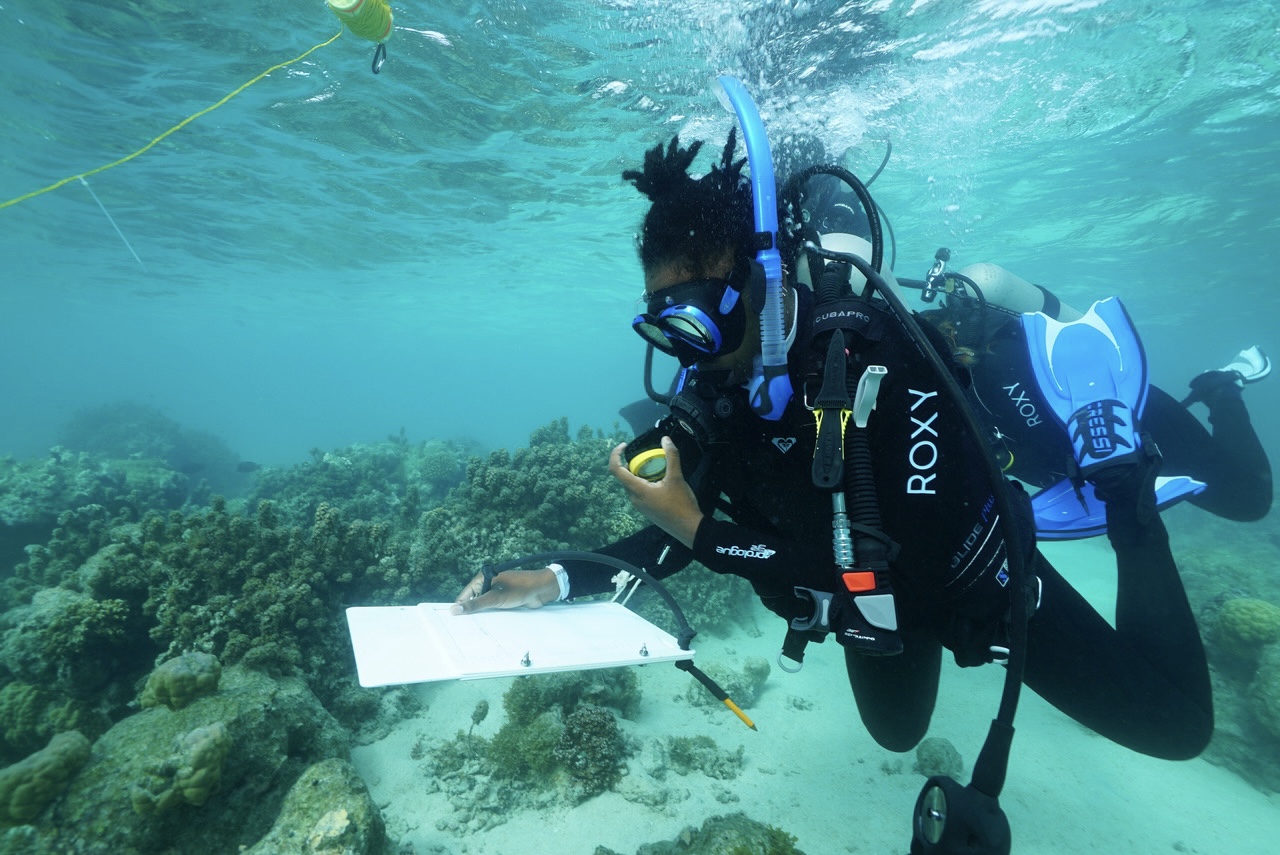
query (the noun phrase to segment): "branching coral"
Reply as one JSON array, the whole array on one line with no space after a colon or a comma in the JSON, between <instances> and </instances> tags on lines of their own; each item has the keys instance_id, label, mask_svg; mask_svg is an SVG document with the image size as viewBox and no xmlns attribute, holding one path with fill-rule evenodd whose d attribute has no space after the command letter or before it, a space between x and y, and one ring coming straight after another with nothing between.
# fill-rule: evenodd
<instances>
[{"instance_id":1,"label":"branching coral","mask_svg":"<svg viewBox=\"0 0 1280 855\"><path fill-rule=\"evenodd\" d=\"M250 501L251 508L265 501L273 502L282 518L293 525L305 525L313 518L320 504L326 503L340 511L344 518L412 525L424 511L438 504L463 475L464 449L456 443L436 440L413 446L406 441L391 440L371 445L356 445L333 452L313 451L311 461L286 469L269 468L259 471L257 485Z\"/></svg>"},{"instance_id":2,"label":"branching coral","mask_svg":"<svg viewBox=\"0 0 1280 855\"><path fill-rule=\"evenodd\" d=\"M214 497L206 509L153 511L132 522L90 505L64 515L49 545L35 550L5 594L11 607L53 590L58 598L74 596L44 631L33 624L14 640L25 656L14 656L13 678L44 690L61 681L49 704L61 704L80 691L108 691L102 680L112 680L111 697L97 696L104 714L119 716L136 695L136 683L159 661L194 651L215 656L227 665L241 663L272 674L300 673L328 706L354 723L375 706L350 680L350 644L341 610L348 604L390 604L452 597L478 562L564 546L591 548L635 529L641 523L604 469L611 440L585 429L572 439L564 419L535 432L531 448L470 461L464 482L442 497L441 487L463 477L462 446L438 441L411 447L405 440L315 454L310 463L287 470L261 470L258 493L244 505Z\"/></svg>"},{"instance_id":3,"label":"branching coral","mask_svg":"<svg viewBox=\"0 0 1280 855\"><path fill-rule=\"evenodd\" d=\"M113 541L60 580L65 587L40 589L28 610L40 612L8 632L1 654L15 675L31 684L60 688L71 695L98 687L108 678L128 686L160 660L189 652L211 653L229 664L241 661L272 673L304 672L327 701L354 690L348 677L350 645L340 611L346 602L367 598L382 582L377 570L390 555L390 524L347 520L332 506L321 504L308 530L282 524L271 503L261 503L252 519L234 512L217 498L206 511L147 515L140 523L113 530ZM23 612L13 611L7 620L21 621Z\"/></svg>"},{"instance_id":4,"label":"branching coral","mask_svg":"<svg viewBox=\"0 0 1280 855\"><path fill-rule=\"evenodd\" d=\"M474 574L482 564L544 551L595 548L637 531L644 523L606 472L607 456L617 437L606 438L583 429L575 440L569 436L566 418L534 431L529 447L512 453L503 450L469 461L465 478L441 505L424 513L409 543L410 564L403 584L423 597L453 597L461 580Z\"/></svg>"},{"instance_id":5,"label":"branching coral","mask_svg":"<svg viewBox=\"0 0 1280 855\"><path fill-rule=\"evenodd\" d=\"M137 655L130 645L130 632L139 617L129 604L119 600L96 600L83 594L58 588L40 590L30 605L13 610L3 617L9 627L0 646L0 662L18 679L69 697L85 697L93 695L108 683L115 668L128 668Z\"/></svg>"},{"instance_id":6,"label":"branching coral","mask_svg":"<svg viewBox=\"0 0 1280 855\"><path fill-rule=\"evenodd\" d=\"M312 681L338 680L342 670L331 664L348 660L349 644L339 613L345 599L360 596L376 579L369 572L378 565L391 533L387 523L346 522L335 508L323 503L317 508L310 532L280 525L265 525L278 520L269 509L259 506L257 520L229 513L217 500L208 512L170 520L157 536L161 543L159 560L170 569L172 582L154 589L144 608L156 618L150 636L165 647L165 656L187 651L211 652L227 663L243 661L270 673L289 673L300 668ZM324 688L313 686L324 696Z\"/></svg>"}]
</instances>

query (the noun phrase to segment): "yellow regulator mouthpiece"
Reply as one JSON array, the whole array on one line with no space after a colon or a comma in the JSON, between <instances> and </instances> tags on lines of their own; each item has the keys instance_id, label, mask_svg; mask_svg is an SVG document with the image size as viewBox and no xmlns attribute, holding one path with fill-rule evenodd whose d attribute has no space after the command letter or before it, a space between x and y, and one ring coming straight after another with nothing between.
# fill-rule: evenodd
<instances>
[{"instance_id":1,"label":"yellow regulator mouthpiece","mask_svg":"<svg viewBox=\"0 0 1280 855\"><path fill-rule=\"evenodd\" d=\"M356 35L373 42L383 45L392 35L393 14L386 0L326 0L328 6L338 19Z\"/></svg>"}]
</instances>

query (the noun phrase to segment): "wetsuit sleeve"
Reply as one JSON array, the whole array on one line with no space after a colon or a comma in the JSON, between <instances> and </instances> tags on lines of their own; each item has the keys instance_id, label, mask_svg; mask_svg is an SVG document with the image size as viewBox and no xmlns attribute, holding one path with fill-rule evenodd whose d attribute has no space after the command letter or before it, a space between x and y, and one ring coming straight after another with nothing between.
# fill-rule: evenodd
<instances>
[{"instance_id":1,"label":"wetsuit sleeve","mask_svg":"<svg viewBox=\"0 0 1280 855\"><path fill-rule=\"evenodd\" d=\"M716 573L736 575L747 580L763 605L771 611L787 620L809 616L812 609L810 601L797 596L795 586L828 590L832 559L828 549L809 546L730 521L709 516L701 523L695 536L692 553L695 559Z\"/></svg>"},{"instance_id":2,"label":"wetsuit sleeve","mask_svg":"<svg viewBox=\"0 0 1280 855\"><path fill-rule=\"evenodd\" d=\"M793 542L728 521L707 517L699 527L695 537L692 556L714 572L739 576L757 585L769 584L780 578L800 580L812 575L813 567L826 568L831 562L825 551Z\"/></svg>"},{"instance_id":3,"label":"wetsuit sleeve","mask_svg":"<svg viewBox=\"0 0 1280 855\"><path fill-rule=\"evenodd\" d=\"M693 553L657 526L649 526L634 534L594 551L633 564L658 579L666 578L689 564ZM616 588L611 578L618 572L612 567L579 560L560 561L569 576L569 598L611 592Z\"/></svg>"},{"instance_id":4,"label":"wetsuit sleeve","mask_svg":"<svg viewBox=\"0 0 1280 855\"><path fill-rule=\"evenodd\" d=\"M693 559L692 551L658 526L650 525L633 534L593 551L623 561L642 569L660 581L685 568ZM569 578L569 598L612 592L616 587L612 581L617 571L609 566L578 560L561 561ZM708 518L713 514L720 495L720 487L707 468L699 474L690 476L690 484L694 491L700 508Z\"/></svg>"}]
</instances>

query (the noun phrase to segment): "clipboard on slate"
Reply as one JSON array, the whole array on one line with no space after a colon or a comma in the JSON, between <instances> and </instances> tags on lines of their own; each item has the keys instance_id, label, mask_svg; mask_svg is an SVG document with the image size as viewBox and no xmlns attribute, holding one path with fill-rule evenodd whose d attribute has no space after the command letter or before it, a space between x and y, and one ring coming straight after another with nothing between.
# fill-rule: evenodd
<instances>
[{"instance_id":1,"label":"clipboard on slate","mask_svg":"<svg viewBox=\"0 0 1280 855\"><path fill-rule=\"evenodd\" d=\"M375 607L350 607L346 612L361 687L371 687L446 680L466 680L667 662L694 658L694 650L682 650L674 637L616 602L552 603L538 609L495 610L464 615L450 614L451 603L421 603L415 606Z\"/></svg>"}]
</instances>

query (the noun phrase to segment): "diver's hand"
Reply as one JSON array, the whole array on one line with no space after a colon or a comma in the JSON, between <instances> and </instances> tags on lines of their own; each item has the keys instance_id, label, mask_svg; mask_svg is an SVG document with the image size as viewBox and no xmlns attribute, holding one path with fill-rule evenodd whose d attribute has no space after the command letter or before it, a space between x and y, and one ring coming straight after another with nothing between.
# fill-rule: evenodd
<instances>
[{"instance_id":1,"label":"diver's hand","mask_svg":"<svg viewBox=\"0 0 1280 855\"><path fill-rule=\"evenodd\" d=\"M631 474L622 457L626 442L614 448L610 456L609 471L624 487L633 506L647 518L687 547L691 547L699 525L703 518L693 491L683 477L679 453L675 445L669 437L663 436L661 442L666 458L666 472L661 481L651 482Z\"/></svg>"},{"instance_id":2,"label":"diver's hand","mask_svg":"<svg viewBox=\"0 0 1280 855\"><path fill-rule=\"evenodd\" d=\"M484 574L477 574L461 591L450 610L452 614L466 614L489 609L538 608L559 598L560 592L559 584L555 574L549 567L541 570L519 571L505 571L496 575L489 590L483 594Z\"/></svg>"}]
</instances>

